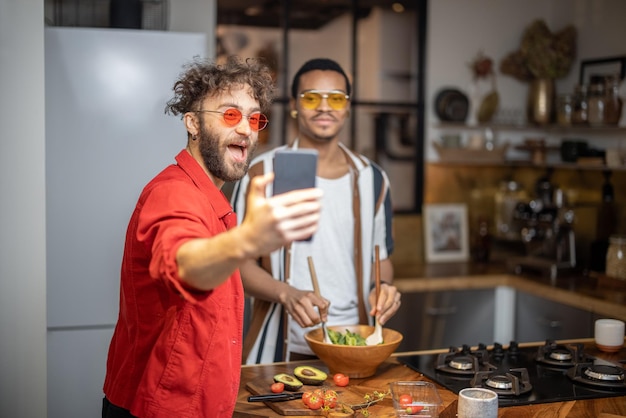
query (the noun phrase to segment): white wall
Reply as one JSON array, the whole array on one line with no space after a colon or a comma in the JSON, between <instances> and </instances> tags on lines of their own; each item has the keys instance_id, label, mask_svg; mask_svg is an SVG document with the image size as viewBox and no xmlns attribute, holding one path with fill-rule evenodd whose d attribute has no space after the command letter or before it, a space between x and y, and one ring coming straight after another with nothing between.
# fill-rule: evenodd
<instances>
[{"instance_id":1,"label":"white wall","mask_svg":"<svg viewBox=\"0 0 626 418\"><path fill-rule=\"evenodd\" d=\"M0 126L0 382L0 416L21 418L46 417L46 317L45 178L45 143L43 2L39 0L0 0Z\"/></svg>"}]
</instances>

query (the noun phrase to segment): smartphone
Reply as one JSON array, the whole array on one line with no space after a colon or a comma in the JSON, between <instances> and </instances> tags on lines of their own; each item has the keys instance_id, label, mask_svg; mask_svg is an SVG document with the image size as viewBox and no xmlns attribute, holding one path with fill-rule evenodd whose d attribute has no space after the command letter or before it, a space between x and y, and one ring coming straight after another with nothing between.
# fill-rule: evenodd
<instances>
[{"instance_id":1,"label":"smartphone","mask_svg":"<svg viewBox=\"0 0 626 418\"><path fill-rule=\"evenodd\" d=\"M273 185L273 194L276 195L290 191L299 189L312 188L316 186L316 180L318 153L316 150L308 149L285 149L276 151L274 159L274 171L275 175ZM313 238L312 236L303 240L310 242Z\"/></svg>"},{"instance_id":2,"label":"smartphone","mask_svg":"<svg viewBox=\"0 0 626 418\"><path fill-rule=\"evenodd\" d=\"M318 152L312 149L285 149L276 151L274 159L274 170L275 176L273 184L273 194L275 195L298 189L311 188L316 187L316 179Z\"/></svg>"}]
</instances>

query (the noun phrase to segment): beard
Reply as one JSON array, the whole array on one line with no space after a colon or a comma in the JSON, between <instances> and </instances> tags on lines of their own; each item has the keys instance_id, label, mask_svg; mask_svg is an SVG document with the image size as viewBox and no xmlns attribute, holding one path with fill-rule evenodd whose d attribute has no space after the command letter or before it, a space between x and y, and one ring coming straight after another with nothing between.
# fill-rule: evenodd
<instances>
[{"instance_id":1,"label":"beard","mask_svg":"<svg viewBox=\"0 0 626 418\"><path fill-rule=\"evenodd\" d=\"M198 137L200 153L206 167L211 174L225 182L232 182L240 180L247 172L253 155L257 145L256 143L252 146L248 148L248 154L245 162L239 162L235 163L230 166L226 163L224 156L227 151L227 147L222 145L218 136L209 132L203 126Z\"/></svg>"}]
</instances>

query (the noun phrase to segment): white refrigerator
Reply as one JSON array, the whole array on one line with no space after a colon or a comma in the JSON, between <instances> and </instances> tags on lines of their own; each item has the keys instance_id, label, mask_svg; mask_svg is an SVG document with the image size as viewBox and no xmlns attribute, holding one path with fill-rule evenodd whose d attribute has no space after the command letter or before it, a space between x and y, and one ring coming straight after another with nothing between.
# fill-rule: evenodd
<instances>
[{"instance_id":1,"label":"white refrigerator","mask_svg":"<svg viewBox=\"0 0 626 418\"><path fill-rule=\"evenodd\" d=\"M119 274L127 223L142 187L165 166L174 162L174 157L186 144L186 132L180 118L164 114L165 103L173 96L172 87L184 64L196 57L204 57L208 48L207 34L113 29L95 29L48 27L45 31L46 163L47 283L47 344L48 418L95 417L100 415L107 351L118 312ZM23 141L28 139L28 129L24 129Z\"/></svg>"}]
</instances>

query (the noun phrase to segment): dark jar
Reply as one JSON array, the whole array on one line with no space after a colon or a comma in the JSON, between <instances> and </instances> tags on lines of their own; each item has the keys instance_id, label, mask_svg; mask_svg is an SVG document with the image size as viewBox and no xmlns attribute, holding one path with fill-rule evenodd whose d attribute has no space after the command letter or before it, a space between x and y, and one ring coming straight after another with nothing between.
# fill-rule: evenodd
<instances>
[{"instance_id":1,"label":"dark jar","mask_svg":"<svg viewBox=\"0 0 626 418\"><path fill-rule=\"evenodd\" d=\"M587 86L579 84L575 88L573 98L573 104L572 123L575 125L586 125L588 122L588 113L587 90Z\"/></svg>"}]
</instances>

